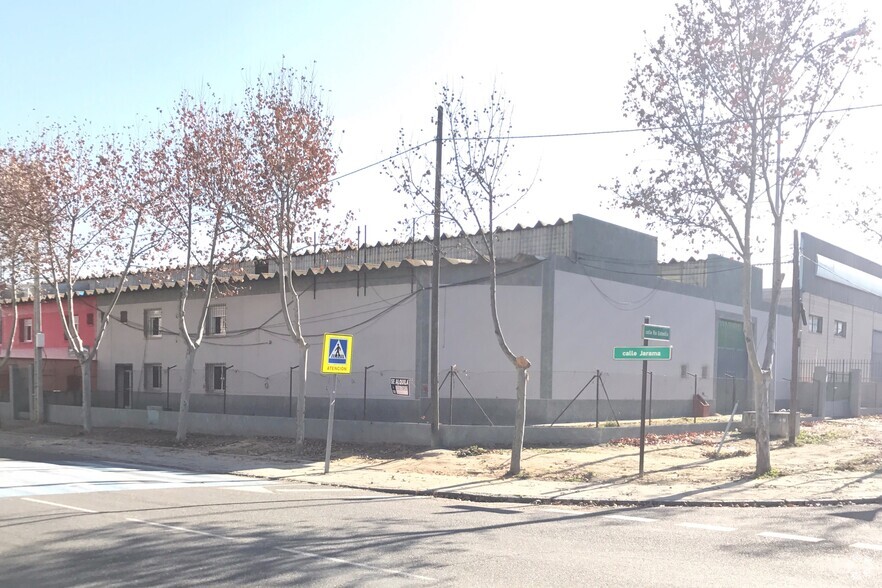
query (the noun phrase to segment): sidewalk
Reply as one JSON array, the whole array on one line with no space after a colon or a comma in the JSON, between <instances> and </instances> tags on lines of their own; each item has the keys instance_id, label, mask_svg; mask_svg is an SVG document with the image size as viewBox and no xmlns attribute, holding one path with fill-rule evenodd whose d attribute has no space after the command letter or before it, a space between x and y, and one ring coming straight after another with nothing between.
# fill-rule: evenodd
<instances>
[{"instance_id":1,"label":"sidewalk","mask_svg":"<svg viewBox=\"0 0 882 588\"><path fill-rule=\"evenodd\" d=\"M634 506L673 505L680 506L802 506L856 503L882 504L882 471L823 471L815 470L759 479L745 479L708 485L693 480L679 483L660 483L641 480L635 475L625 476L615 481L584 482L532 479L528 477L504 478L481 476L448 475L421 471L401 471L401 460L376 460L370 463L356 464L332 460L329 474L323 474L324 462L224 454L207 447L195 449L103 441L95 435L87 437L78 434L78 428L60 425L35 425L17 423L0 430L0 457L4 448L30 448L56 452L63 455L159 466L192 471L235 474L250 477L363 489L390 493L423 495L477 501ZM523 466L529 472L529 463Z\"/></svg>"}]
</instances>

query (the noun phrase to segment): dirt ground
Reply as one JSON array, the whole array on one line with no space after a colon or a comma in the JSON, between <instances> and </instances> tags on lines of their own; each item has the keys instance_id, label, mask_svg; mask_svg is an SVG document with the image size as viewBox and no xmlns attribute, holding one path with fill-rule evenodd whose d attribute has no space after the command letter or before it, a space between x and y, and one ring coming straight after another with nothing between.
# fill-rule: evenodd
<instances>
[{"instance_id":1,"label":"dirt ground","mask_svg":"<svg viewBox=\"0 0 882 588\"><path fill-rule=\"evenodd\" d=\"M804 423L796 444L792 445L785 440L772 440L772 478L809 473L820 475L848 472L882 476L882 415ZM644 477L638 481L646 484L697 483L705 486L752 478L755 462L755 442L753 438L742 436L737 432L730 433L720 453L715 453L723 433L711 432L657 436L647 435ZM389 472L474 477L488 479L505 477L509 468L509 448L470 447L453 450L422 450L400 445L372 445L334 444L332 458L337 468L366 468ZM522 459L522 477L541 480L600 483L617 483L637 480L639 439L624 438L604 445L583 447L525 447ZM244 455L282 462L291 460L294 456L294 443L288 438L240 438L192 434L182 447L220 454ZM153 430L116 429L96 429L87 438L91 440L177 448L173 433ZM324 441L309 441L299 459L324 460ZM84 436L74 428L44 425L41 432L64 436Z\"/></svg>"}]
</instances>

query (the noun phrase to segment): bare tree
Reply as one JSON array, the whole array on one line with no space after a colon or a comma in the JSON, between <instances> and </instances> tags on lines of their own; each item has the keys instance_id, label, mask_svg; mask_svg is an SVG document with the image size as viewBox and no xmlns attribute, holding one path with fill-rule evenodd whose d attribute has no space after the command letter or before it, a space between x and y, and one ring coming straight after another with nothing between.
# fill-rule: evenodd
<instances>
[{"instance_id":1,"label":"bare tree","mask_svg":"<svg viewBox=\"0 0 882 588\"><path fill-rule=\"evenodd\" d=\"M39 236L37 263L55 301L70 348L80 364L82 379L83 429L91 432L92 365L113 310L121 294L133 264L153 250L157 234L151 223L152 186L147 173L150 164L142 146L135 144L123 147L110 139L98 149L79 131L67 132L58 127L43 133L28 149L28 156L43 174L30 197L33 204L31 221ZM74 303L78 281L101 270L115 272L115 287L108 306L101 313L94 341L85 341L81 338Z\"/></svg>"},{"instance_id":2,"label":"bare tree","mask_svg":"<svg viewBox=\"0 0 882 588\"><path fill-rule=\"evenodd\" d=\"M506 340L499 316L497 300L498 284L495 231L499 217L513 207L527 192L530 186L510 188L507 165L511 154L511 103L494 88L483 108L471 110L459 93L446 86L441 89L440 98L447 128L445 142L450 153L444 166L441 181L441 212L442 221L457 228L464 236L477 257L489 264L489 308L495 336L500 350L516 371L516 411L509 474L520 474L526 415L526 392L530 362L527 358L514 352ZM409 196L418 216L425 217L434 209L434 181L432 175L434 163L423 153L402 142L399 151L408 155L392 161L386 171L397 184L397 190Z\"/></svg>"},{"instance_id":3,"label":"bare tree","mask_svg":"<svg viewBox=\"0 0 882 588\"><path fill-rule=\"evenodd\" d=\"M28 226L22 217L21 211L26 210L27 197L30 183L34 180L31 168L14 148L0 149L0 210L2 214L0 218L0 299L6 298L10 299L11 323L7 339L0 342L2 353L0 357L0 368L5 366L10 357L17 330L18 316L17 293L18 278L24 264L24 246L29 243L28 236ZM0 312L0 338L5 331L4 325L5 313Z\"/></svg>"},{"instance_id":4,"label":"bare tree","mask_svg":"<svg viewBox=\"0 0 882 588\"><path fill-rule=\"evenodd\" d=\"M230 273L246 242L230 219L231 202L249 190L246 178L246 150L240 118L231 110L223 110L216 100L197 99L185 94L178 102L174 116L163 138L164 152L158 159L158 183L162 195L160 210L165 225L169 228L167 245L172 251L180 253L183 259L183 271L175 270L175 277L181 284L178 306L179 332L186 346L186 356L176 439L183 443L187 437L189 407L193 384L195 360L207 332L206 323L212 303L218 295L218 275ZM191 309L195 304L195 322ZM198 301L191 298L194 294L199 296Z\"/></svg>"},{"instance_id":5,"label":"bare tree","mask_svg":"<svg viewBox=\"0 0 882 588\"><path fill-rule=\"evenodd\" d=\"M756 475L764 474L771 469L768 426L770 385L775 361L775 317L783 278L781 271L781 225L787 205L805 201L807 176L818 173L818 157L842 115L830 113L832 103L843 94L847 78L862 67L860 48L867 43L865 25L848 31L838 16L815 0L691 0L678 4L668 29L650 46L646 55L637 56L633 74L627 86L623 109L640 127L651 131L649 142L663 155L664 163L648 168L638 164L629 179L616 181L611 188L619 205L649 220L650 226L664 225L676 235L693 239L708 238L726 243L744 264L741 291L743 328L755 398L757 420L756 443ZM757 247L756 232L773 228L773 287L764 355L760 355L751 306L752 265Z\"/></svg>"},{"instance_id":6,"label":"bare tree","mask_svg":"<svg viewBox=\"0 0 882 588\"><path fill-rule=\"evenodd\" d=\"M246 90L244 119L248 140L249 170L253 189L241 192L235 201L236 215L241 228L249 237L258 253L274 261L277 266L281 314L288 332L300 351L296 420L295 451L301 451L304 442L306 393L309 344L302 330L300 294L295 288L291 255L314 244L312 235L317 235L317 243L327 243L342 231L333 225L329 217L332 207L330 179L334 173L337 154L333 141L332 122L312 77L294 71L284 66L277 73L264 76Z\"/></svg>"}]
</instances>

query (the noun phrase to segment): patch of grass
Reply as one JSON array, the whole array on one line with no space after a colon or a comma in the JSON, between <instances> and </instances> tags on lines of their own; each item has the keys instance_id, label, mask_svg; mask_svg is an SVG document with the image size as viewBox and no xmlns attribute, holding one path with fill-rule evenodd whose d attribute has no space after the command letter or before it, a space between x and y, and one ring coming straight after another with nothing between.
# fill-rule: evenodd
<instances>
[{"instance_id":1,"label":"patch of grass","mask_svg":"<svg viewBox=\"0 0 882 588\"><path fill-rule=\"evenodd\" d=\"M873 471L879 467L880 463L880 458L877 456L866 456L862 458L857 458L842 462L836 464L833 469L836 471Z\"/></svg>"},{"instance_id":2,"label":"patch of grass","mask_svg":"<svg viewBox=\"0 0 882 588\"><path fill-rule=\"evenodd\" d=\"M748 450L742 449L736 449L738 450L725 451L721 451L718 455L715 450L707 450L702 452L702 456L709 459L722 459L738 457L746 457L753 454Z\"/></svg>"},{"instance_id":3,"label":"patch of grass","mask_svg":"<svg viewBox=\"0 0 882 588\"><path fill-rule=\"evenodd\" d=\"M610 420L601 424L601 427L615 427L619 426L617 422L615 421Z\"/></svg>"},{"instance_id":4,"label":"patch of grass","mask_svg":"<svg viewBox=\"0 0 882 588\"><path fill-rule=\"evenodd\" d=\"M767 472L759 476L755 476L756 479L775 479L780 477L784 475L782 471L776 468L772 468Z\"/></svg>"},{"instance_id":5,"label":"patch of grass","mask_svg":"<svg viewBox=\"0 0 882 588\"><path fill-rule=\"evenodd\" d=\"M481 455L492 452L492 450L481 447L477 445L473 445L468 447L462 448L456 450L456 456L462 458Z\"/></svg>"},{"instance_id":6,"label":"patch of grass","mask_svg":"<svg viewBox=\"0 0 882 588\"><path fill-rule=\"evenodd\" d=\"M594 476L593 472L583 472L585 473L576 474L561 478L562 481L571 482L588 482L593 480Z\"/></svg>"},{"instance_id":7,"label":"patch of grass","mask_svg":"<svg viewBox=\"0 0 882 588\"><path fill-rule=\"evenodd\" d=\"M795 446L819 444L826 444L841 436L839 433L834 431L830 431L822 433L816 433L805 431L801 431L797 436Z\"/></svg>"}]
</instances>

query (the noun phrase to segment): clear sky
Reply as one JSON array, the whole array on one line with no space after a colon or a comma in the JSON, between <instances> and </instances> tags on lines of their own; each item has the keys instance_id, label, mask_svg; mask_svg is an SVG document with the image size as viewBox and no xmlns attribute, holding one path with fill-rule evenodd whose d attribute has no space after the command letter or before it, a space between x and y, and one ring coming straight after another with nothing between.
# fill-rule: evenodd
<instances>
[{"instance_id":1,"label":"clear sky","mask_svg":"<svg viewBox=\"0 0 882 588\"><path fill-rule=\"evenodd\" d=\"M394 153L400 128L416 140L430 140L438 83L456 82L477 105L495 83L513 102L515 134L531 134L626 129L635 126L621 114L623 94L635 52L644 52L648 39L659 34L674 0L623 0L616 2L397 0L28 0L0 0L0 142L50 122L88 121L94 132L149 128L160 120L157 108L169 108L183 89L196 92L206 84L226 100L239 100L247 81L282 64L313 68L330 106L342 151L337 170L344 174ZM597 187L629 172L636 160L627 156L644 141L638 134L517 141L514 168L540 179L523 203L500 222L504 226L550 222L581 212L640 230L644 227L629 214L609 207L609 196ZM882 247L845 226L840 212L862 185L882 183L877 165L882 108L858 112L840 130L856 168L845 184L835 164L826 165L824 179L810 191L811 207L804 211L796 227L882 263ZM341 180L334 190L339 205L356 213L356 226L367 226L369 241L395 239L402 214L402 199L376 167ZM882 9L876 0L842 0L857 24L864 13L882 23ZM863 104L882 104L882 74L878 68L867 73ZM685 257L695 252L687 243L663 240L662 257ZM647 161L653 154L637 152L639 161ZM731 254L723 248L700 251ZM771 253L764 253L758 261L770 261Z\"/></svg>"}]
</instances>

